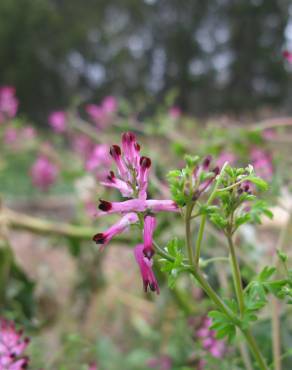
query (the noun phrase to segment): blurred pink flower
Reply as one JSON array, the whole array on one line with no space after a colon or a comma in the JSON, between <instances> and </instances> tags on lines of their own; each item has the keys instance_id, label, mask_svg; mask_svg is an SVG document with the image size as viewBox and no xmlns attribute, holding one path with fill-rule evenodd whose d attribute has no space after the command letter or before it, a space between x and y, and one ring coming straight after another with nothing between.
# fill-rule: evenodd
<instances>
[{"instance_id":1,"label":"blurred pink flower","mask_svg":"<svg viewBox=\"0 0 292 370\"><path fill-rule=\"evenodd\" d=\"M23 128L21 134L23 139L27 140L31 140L35 138L36 136L36 129L35 131L34 127L31 126L27 126Z\"/></svg>"},{"instance_id":2,"label":"blurred pink flower","mask_svg":"<svg viewBox=\"0 0 292 370\"><path fill-rule=\"evenodd\" d=\"M13 322L0 318L0 370L21 370L26 368L29 361L28 357L24 356L23 353L27 347L29 343L29 338L23 336L22 330L17 331Z\"/></svg>"},{"instance_id":3,"label":"blurred pink flower","mask_svg":"<svg viewBox=\"0 0 292 370\"><path fill-rule=\"evenodd\" d=\"M88 104L85 108L85 110L94 123L96 123L96 124L103 120L104 116L104 112L102 108L102 107L99 106L95 104Z\"/></svg>"},{"instance_id":4,"label":"blurred pink flower","mask_svg":"<svg viewBox=\"0 0 292 370\"><path fill-rule=\"evenodd\" d=\"M99 144L101 145L96 145L88 158L85 166L87 171L91 172L102 166L106 166L109 167L111 163L111 158L109 154L109 147L105 144Z\"/></svg>"},{"instance_id":5,"label":"blurred pink flower","mask_svg":"<svg viewBox=\"0 0 292 370\"><path fill-rule=\"evenodd\" d=\"M158 357L150 359L147 362L147 366L152 369L163 370L171 370L172 366L172 361L170 357L166 355L163 355Z\"/></svg>"},{"instance_id":6,"label":"blurred pink flower","mask_svg":"<svg viewBox=\"0 0 292 370\"><path fill-rule=\"evenodd\" d=\"M98 367L96 363L94 362L89 365L88 370L98 370Z\"/></svg>"},{"instance_id":7,"label":"blurred pink flower","mask_svg":"<svg viewBox=\"0 0 292 370\"><path fill-rule=\"evenodd\" d=\"M81 134L74 136L71 142L72 142L72 146L73 150L83 158L87 158L90 154L94 148L95 145L89 137L85 135Z\"/></svg>"},{"instance_id":8,"label":"blurred pink flower","mask_svg":"<svg viewBox=\"0 0 292 370\"><path fill-rule=\"evenodd\" d=\"M283 55L284 59L288 61L290 63L292 63L292 52L291 52L287 50L286 49L283 53Z\"/></svg>"},{"instance_id":9,"label":"blurred pink flower","mask_svg":"<svg viewBox=\"0 0 292 370\"><path fill-rule=\"evenodd\" d=\"M49 125L53 128L54 131L58 133L62 133L65 132L67 123L67 117L65 112L63 111L55 111L51 113L48 118Z\"/></svg>"},{"instance_id":10,"label":"blurred pink flower","mask_svg":"<svg viewBox=\"0 0 292 370\"><path fill-rule=\"evenodd\" d=\"M18 130L16 128L12 127L7 127L4 132L4 143L8 145L15 144L17 142L18 138Z\"/></svg>"},{"instance_id":11,"label":"blurred pink flower","mask_svg":"<svg viewBox=\"0 0 292 370\"><path fill-rule=\"evenodd\" d=\"M47 191L55 182L57 178L58 174L58 169L56 165L51 162L48 158L42 155L37 158L37 159L33 165L30 172L32 178L32 182L34 186L38 187L39 189L43 191Z\"/></svg>"},{"instance_id":12,"label":"blurred pink flower","mask_svg":"<svg viewBox=\"0 0 292 370\"><path fill-rule=\"evenodd\" d=\"M19 103L18 100L15 95L15 88L11 86L4 86L0 88L0 123L7 118L14 118L17 112Z\"/></svg>"},{"instance_id":13,"label":"blurred pink flower","mask_svg":"<svg viewBox=\"0 0 292 370\"><path fill-rule=\"evenodd\" d=\"M113 96L106 96L102 101L100 105L92 104L90 104L86 105L85 110L89 116L92 121L98 126L104 127L105 126L111 122L113 114L117 111L118 107L118 103L117 99Z\"/></svg>"},{"instance_id":14,"label":"blurred pink flower","mask_svg":"<svg viewBox=\"0 0 292 370\"><path fill-rule=\"evenodd\" d=\"M206 317L207 318L204 318L201 326L197 331L197 336L200 340L204 349L212 355L213 357L218 358L222 358L224 355L226 349L225 342L221 340L216 339L215 336L215 331L209 329L212 324L212 320L210 318Z\"/></svg>"},{"instance_id":15,"label":"blurred pink flower","mask_svg":"<svg viewBox=\"0 0 292 370\"><path fill-rule=\"evenodd\" d=\"M171 119L176 120L180 118L182 114L182 113L181 109L177 106L174 106L169 109L168 113Z\"/></svg>"},{"instance_id":16,"label":"blurred pink flower","mask_svg":"<svg viewBox=\"0 0 292 370\"><path fill-rule=\"evenodd\" d=\"M271 129L267 129L262 132L262 137L267 140L273 140L277 135L275 131L276 130Z\"/></svg>"},{"instance_id":17,"label":"blurred pink flower","mask_svg":"<svg viewBox=\"0 0 292 370\"><path fill-rule=\"evenodd\" d=\"M231 165L233 165L236 161L236 157L233 153L225 151L222 151L217 159L216 164L216 165L220 167L220 168L225 164L223 163L227 162Z\"/></svg>"},{"instance_id":18,"label":"blurred pink flower","mask_svg":"<svg viewBox=\"0 0 292 370\"><path fill-rule=\"evenodd\" d=\"M101 104L103 111L107 113L112 114L116 112L118 108L118 103L117 99L113 96L106 96L103 100Z\"/></svg>"},{"instance_id":19,"label":"blurred pink flower","mask_svg":"<svg viewBox=\"0 0 292 370\"><path fill-rule=\"evenodd\" d=\"M254 147L251 151L251 158L256 174L264 179L268 181L272 179L273 173L272 157L269 153L261 149Z\"/></svg>"},{"instance_id":20,"label":"blurred pink flower","mask_svg":"<svg viewBox=\"0 0 292 370\"><path fill-rule=\"evenodd\" d=\"M87 171L94 174L97 179L101 180L105 178L110 168L111 162L111 158L109 152L109 147L105 144L98 144L100 145L95 145L91 152L88 155L86 159L85 166L86 171Z\"/></svg>"}]
</instances>

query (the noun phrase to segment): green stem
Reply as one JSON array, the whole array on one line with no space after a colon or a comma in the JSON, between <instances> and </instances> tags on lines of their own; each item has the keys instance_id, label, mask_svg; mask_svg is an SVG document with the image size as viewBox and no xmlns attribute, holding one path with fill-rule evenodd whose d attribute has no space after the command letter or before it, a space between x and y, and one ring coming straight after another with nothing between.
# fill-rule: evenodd
<instances>
[{"instance_id":1,"label":"green stem","mask_svg":"<svg viewBox=\"0 0 292 370\"><path fill-rule=\"evenodd\" d=\"M242 331L251 350L261 370L268 370L268 368L262 355L253 336L250 331L251 330L244 330Z\"/></svg>"},{"instance_id":2,"label":"green stem","mask_svg":"<svg viewBox=\"0 0 292 370\"><path fill-rule=\"evenodd\" d=\"M203 215L201 219L201 222L199 228L198 235L195 248L195 255L194 260L195 266L198 266L200 257L201 245L204 233L205 226L206 222L206 215Z\"/></svg>"},{"instance_id":3,"label":"green stem","mask_svg":"<svg viewBox=\"0 0 292 370\"><path fill-rule=\"evenodd\" d=\"M227 236L229 248L230 250L230 258L232 270L234 285L238 303L241 316L242 318L245 310L244 303L244 296L243 292L242 281L239 266L235 251L235 248L231 236Z\"/></svg>"},{"instance_id":4,"label":"green stem","mask_svg":"<svg viewBox=\"0 0 292 370\"><path fill-rule=\"evenodd\" d=\"M189 260L191 265L195 264L194 263L194 258L192 246L191 237L191 216L194 205L194 203L190 203L192 204L188 204L186 208L185 219L185 230L186 242Z\"/></svg>"}]
</instances>

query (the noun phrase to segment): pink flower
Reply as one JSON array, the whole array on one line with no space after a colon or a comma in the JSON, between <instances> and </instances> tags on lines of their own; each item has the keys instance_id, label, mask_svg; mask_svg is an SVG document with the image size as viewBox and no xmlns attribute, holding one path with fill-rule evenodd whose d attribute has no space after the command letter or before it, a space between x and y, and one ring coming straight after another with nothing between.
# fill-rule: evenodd
<instances>
[{"instance_id":1,"label":"pink flower","mask_svg":"<svg viewBox=\"0 0 292 370\"><path fill-rule=\"evenodd\" d=\"M152 212L177 212L179 211L178 207L174 201L170 200L146 200L134 198L134 199L127 200L122 202L111 202L103 200L100 200L99 208L102 212L106 212L108 214L122 213L133 212L147 212L145 211Z\"/></svg>"},{"instance_id":2,"label":"pink flower","mask_svg":"<svg viewBox=\"0 0 292 370\"><path fill-rule=\"evenodd\" d=\"M34 127L31 126L27 126L23 128L21 134L23 139L27 140L31 140L35 138L36 136L36 129L35 131Z\"/></svg>"},{"instance_id":3,"label":"pink flower","mask_svg":"<svg viewBox=\"0 0 292 370\"><path fill-rule=\"evenodd\" d=\"M138 245L135 249L135 255L140 268L144 283L144 287L147 292L148 285L151 290L160 292L154 275L151 268L153 263L152 258L154 254L153 241L153 234L156 223L153 213L162 212L178 212L179 209L176 203L171 200L159 200L147 199L147 192L149 172L151 161L148 157L140 156L140 146L137 142L134 134L130 132L122 134L122 150L117 144L110 147L110 153L118 169L119 177L116 177L113 171L110 172L106 180L102 184L106 186L118 189L122 195L131 199L121 202L112 202L101 199L98 207L100 211L97 216L108 214L115 214L119 213L124 215L121 220L110 228L105 232L96 234L92 239L98 244L106 244L110 241L112 237L120 233L132 223L141 222L144 218L144 229L143 234L144 240L144 244ZM127 218L131 215L131 220Z\"/></svg>"},{"instance_id":4,"label":"pink flower","mask_svg":"<svg viewBox=\"0 0 292 370\"><path fill-rule=\"evenodd\" d=\"M98 368L95 362L94 362L90 364L88 368L88 370L98 370Z\"/></svg>"},{"instance_id":5,"label":"pink flower","mask_svg":"<svg viewBox=\"0 0 292 370\"><path fill-rule=\"evenodd\" d=\"M284 59L288 61L290 63L292 63L292 52L291 52L287 50L286 49L283 53L283 55Z\"/></svg>"},{"instance_id":6,"label":"pink flower","mask_svg":"<svg viewBox=\"0 0 292 370\"><path fill-rule=\"evenodd\" d=\"M212 324L212 322L210 318L207 317L203 319L203 322L201 326L198 330L197 332L197 336L201 341L203 348L213 356L213 357L218 358L222 358L224 354L226 349L225 342L220 340L215 339L215 331L209 329Z\"/></svg>"},{"instance_id":7,"label":"pink flower","mask_svg":"<svg viewBox=\"0 0 292 370\"><path fill-rule=\"evenodd\" d=\"M262 137L267 140L271 140L275 139L277 135L275 131L276 130L270 129L265 129L262 133Z\"/></svg>"},{"instance_id":8,"label":"pink flower","mask_svg":"<svg viewBox=\"0 0 292 370\"><path fill-rule=\"evenodd\" d=\"M149 259L154 255L153 240L152 241L153 237L154 230L156 226L156 220L154 216L150 215L146 215L144 219L144 228L143 232L144 246L143 252L145 256Z\"/></svg>"},{"instance_id":9,"label":"pink flower","mask_svg":"<svg viewBox=\"0 0 292 370\"><path fill-rule=\"evenodd\" d=\"M89 116L95 123L99 123L103 120L104 116L104 112L102 108L102 107L99 106L94 104L88 104L87 106L86 104L85 110Z\"/></svg>"},{"instance_id":10,"label":"pink flower","mask_svg":"<svg viewBox=\"0 0 292 370\"><path fill-rule=\"evenodd\" d=\"M170 108L168 113L171 119L172 118L173 120L177 120L181 117L182 113L181 109L179 107L175 106L174 106Z\"/></svg>"},{"instance_id":11,"label":"pink flower","mask_svg":"<svg viewBox=\"0 0 292 370\"><path fill-rule=\"evenodd\" d=\"M105 232L94 235L93 240L98 244L106 245L115 236L122 233L123 232L132 224L136 223L138 220L138 216L134 213L129 213L124 216L116 223L114 224L108 229Z\"/></svg>"},{"instance_id":12,"label":"pink flower","mask_svg":"<svg viewBox=\"0 0 292 370\"><path fill-rule=\"evenodd\" d=\"M113 96L106 96L103 100L101 105L104 112L109 113L107 114L112 114L116 112L118 108L118 103L117 99Z\"/></svg>"},{"instance_id":13,"label":"pink flower","mask_svg":"<svg viewBox=\"0 0 292 370\"><path fill-rule=\"evenodd\" d=\"M77 135L73 137L72 144L73 150L79 154L83 158L88 158L88 157L92 152L94 149L94 144L90 138L88 136L84 135L80 134L82 135Z\"/></svg>"},{"instance_id":14,"label":"pink flower","mask_svg":"<svg viewBox=\"0 0 292 370\"><path fill-rule=\"evenodd\" d=\"M171 370L172 368L172 361L170 357L166 355L164 355L148 360L147 365L151 368L159 370Z\"/></svg>"},{"instance_id":15,"label":"pink flower","mask_svg":"<svg viewBox=\"0 0 292 370\"><path fill-rule=\"evenodd\" d=\"M85 110L89 116L90 118L97 126L102 127L106 126L108 124L112 121L113 116L116 112L118 108L118 103L116 98L112 96L106 96L102 101L100 105L92 104L90 104L86 105Z\"/></svg>"},{"instance_id":16,"label":"pink flower","mask_svg":"<svg viewBox=\"0 0 292 370\"><path fill-rule=\"evenodd\" d=\"M19 104L18 100L15 96L15 88L11 86L4 86L0 88L0 123L7 118L11 118L15 117L18 109L18 104Z\"/></svg>"},{"instance_id":17,"label":"pink flower","mask_svg":"<svg viewBox=\"0 0 292 370\"><path fill-rule=\"evenodd\" d=\"M110 187L115 188L121 192L122 196L127 197L131 197L133 193L133 190L130 185L126 182L116 177L113 171L110 171L110 172L105 181L101 182L101 185L103 185L107 187Z\"/></svg>"},{"instance_id":18,"label":"pink flower","mask_svg":"<svg viewBox=\"0 0 292 370\"><path fill-rule=\"evenodd\" d=\"M146 203L146 201L138 199L132 199L121 202L109 202L104 200L100 200L99 208L100 210L109 214L119 213L138 212L145 212L147 208Z\"/></svg>"},{"instance_id":19,"label":"pink flower","mask_svg":"<svg viewBox=\"0 0 292 370\"><path fill-rule=\"evenodd\" d=\"M32 179L33 184L41 190L43 191L47 191L51 185L53 185L56 180L58 173L58 168L51 162L50 162L48 158L44 156L39 156L33 165L30 172Z\"/></svg>"},{"instance_id":20,"label":"pink flower","mask_svg":"<svg viewBox=\"0 0 292 370\"><path fill-rule=\"evenodd\" d=\"M254 147L251 151L251 155L252 163L257 174L259 176L268 181L272 179L273 173L273 168L271 155L265 151L261 149Z\"/></svg>"},{"instance_id":21,"label":"pink flower","mask_svg":"<svg viewBox=\"0 0 292 370\"><path fill-rule=\"evenodd\" d=\"M29 360L26 356L23 356L23 353L27 347L29 343L29 338L25 337L24 338L21 330L17 331L13 322L0 318L0 369L7 370L21 370L26 368L28 364Z\"/></svg>"},{"instance_id":22,"label":"pink flower","mask_svg":"<svg viewBox=\"0 0 292 370\"><path fill-rule=\"evenodd\" d=\"M147 292L148 288L148 286L152 292L156 291L158 295L159 293L159 287L156 279L154 274L152 270L153 261L151 257L150 259L146 257L145 257L143 252L144 246L143 244L139 244L135 247L134 251L135 259L139 266L145 292Z\"/></svg>"},{"instance_id":23,"label":"pink flower","mask_svg":"<svg viewBox=\"0 0 292 370\"><path fill-rule=\"evenodd\" d=\"M222 151L217 159L216 164L221 169L225 162L227 162L231 165L233 165L236 161L236 156L232 153L227 151Z\"/></svg>"},{"instance_id":24,"label":"pink flower","mask_svg":"<svg viewBox=\"0 0 292 370\"><path fill-rule=\"evenodd\" d=\"M131 132L127 132L122 135L122 149L124 153L124 160L128 168L138 169L137 168L140 161L140 145L137 143L135 135Z\"/></svg>"},{"instance_id":25,"label":"pink flower","mask_svg":"<svg viewBox=\"0 0 292 370\"><path fill-rule=\"evenodd\" d=\"M93 173L99 178L104 178L104 177L110 166L111 160L109 153L109 149L107 145L105 144L101 144L95 146L92 151L88 156L86 160L85 167L88 172L92 172Z\"/></svg>"},{"instance_id":26,"label":"pink flower","mask_svg":"<svg viewBox=\"0 0 292 370\"><path fill-rule=\"evenodd\" d=\"M12 127L7 127L4 132L4 140L5 144L10 145L16 143L18 140L18 130L16 128Z\"/></svg>"},{"instance_id":27,"label":"pink flower","mask_svg":"<svg viewBox=\"0 0 292 370\"><path fill-rule=\"evenodd\" d=\"M56 133L61 133L65 132L67 123L67 117L65 112L63 111L55 111L51 113L48 118L48 121L50 125Z\"/></svg>"}]
</instances>

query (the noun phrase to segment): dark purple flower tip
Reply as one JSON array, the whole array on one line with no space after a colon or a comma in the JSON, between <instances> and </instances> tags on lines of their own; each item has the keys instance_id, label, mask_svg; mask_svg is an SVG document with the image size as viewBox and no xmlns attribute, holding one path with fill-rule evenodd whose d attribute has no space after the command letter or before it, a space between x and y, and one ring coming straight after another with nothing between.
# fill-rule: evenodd
<instances>
[{"instance_id":1,"label":"dark purple flower tip","mask_svg":"<svg viewBox=\"0 0 292 370\"><path fill-rule=\"evenodd\" d=\"M152 256L153 258L154 252L154 251L152 247L147 247L143 249L143 253L144 255L147 259L151 260Z\"/></svg>"},{"instance_id":2,"label":"dark purple flower tip","mask_svg":"<svg viewBox=\"0 0 292 370\"><path fill-rule=\"evenodd\" d=\"M159 294L159 288L157 284L157 283L149 281L150 280L145 280L143 281L144 289L144 290L146 294L148 290L148 286L152 292L156 292L155 291Z\"/></svg>"},{"instance_id":3,"label":"dark purple flower tip","mask_svg":"<svg viewBox=\"0 0 292 370\"><path fill-rule=\"evenodd\" d=\"M140 151L140 147L141 148L139 143L135 143L134 148L135 146L136 151Z\"/></svg>"},{"instance_id":4,"label":"dark purple flower tip","mask_svg":"<svg viewBox=\"0 0 292 370\"><path fill-rule=\"evenodd\" d=\"M216 166L212 171L215 175L216 176L220 173L220 169L219 166Z\"/></svg>"},{"instance_id":5,"label":"dark purple flower tip","mask_svg":"<svg viewBox=\"0 0 292 370\"><path fill-rule=\"evenodd\" d=\"M98 233L93 236L93 241L95 241L97 245L98 244L104 244L106 239L103 233Z\"/></svg>"},{"instance_id":6,"label":"dark purple flower tip","mask_svg":"<svg viewBox=\"0 0 292 370\"><path fill-rule=\"evenodd\" d=\"M209 155L205 157L203 161L203 169L206 170L209 168L212 158L212 157L213 156Z\"/></svg>"},{"instance_id":7,"label":"dark purple flower tip","mask_svg":"<svg viewBox=\"0 0 292 370\"><path fill-rule=\"evenodd\" d=\"M108 177L107 175L107 180L111 182L114 182L115 176L114 172L112 171L110 171Z\"/></svg>"},{"instance_id":8,"label":"dark purple flower tip","mask_svg":"<svg viewBox=\"0 0 292 370\"><path fill-rule=\"evenodd\" d=\"M154 283L149 283L149 288L150 286L151 291L155 292L156 290L156 284Z\"/></svg>"},{"instance_id":9,"label":"dark purple flower tip","mask_svg":"<svg viewBox=\"0 0 292 370\"><path fill-rule=\"evenodd\" d=\"M116 157L121 155L121 148L117 145L112 145L110 148L110 154L112 157Z\"/></svg>"},{"instance_id":10,"label":"dark purple flower tip","mask_svg":"<svg viewBox=\"0 0 292 370\"><path fill-rule=\"evenodd\" d=\"M136 137L135 137L134 133L130 132L125 132L127 133L123 133L122 137L122 141L125 142L131 143L136 141Z\"/></svg>"},{"instance_id":11,"label":"dark purple flower tip","mask_svg":"<svg viewBox=\"0 0 292 370\"><path fill-rule=\"evenodd\" d=\"M30 338L29 337L25 337L24 340L24 341L26 344L30 343Z\"/></svg>"},{"instance_id":12,"label":"dark purple flower tip","mask_svg":"<svg viewBox=\"0 0 292 370\"><path fill-rule=\"evenodd\" d=\"M100 203L98 207L101 210L105 212L109 212L107 211L111 210L112 206L111 202L110 202L100 199Z\"/></svg>"},{"instance_id":13,"label":"dark purple flower tip","mask_svg":"<svg viewBox=\"0 0 292 370\"><path fill-rule=\"evenodd\" d=\"M145 169L150 168L151 166L151 159L147 157L143 156L140 159L140 166Z\"/></svg>"},{"instance_id":14,"label":"dark purple flower tip","mask_svg":"<svg viewBox=\"0 0 292 370\"><path fill-rule=\"evenodd\" d=\"M245 185L244 183L243 190L245 192L249 192L250 188L250 186L247 182Z\"/></svg>"}]
</instances>

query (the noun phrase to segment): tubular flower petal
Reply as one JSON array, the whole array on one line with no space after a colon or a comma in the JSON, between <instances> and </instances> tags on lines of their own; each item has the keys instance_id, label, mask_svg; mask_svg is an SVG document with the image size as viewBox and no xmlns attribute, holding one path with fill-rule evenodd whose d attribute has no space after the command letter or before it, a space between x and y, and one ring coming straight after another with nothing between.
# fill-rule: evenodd
<instances>
[{"instance_id":1,"label":"tubular flower petal","mask_svg":"<svg viewBox=\"0 0 292 370\"><path fill-rule=\"evenodd\" d=\"M121 180L115 176L113 171L110 171L109 175L107 177L106 181L101 182L101 185L108 187L117 188L115 189L119 190L124 197L131 197L133 194L133 190L130 185L126 182L122 180Z\"/></svg>"},{"instance_id":2,"label":"tubular flower petal","mask_svg":"<svg viewBox=\"0 0 292 370\"><path fill-rule=\"evenodd\" d=\"M148 292L148 286L150 290L154 292L155 290L159 295L159 287L156 279L154 274L152 270L153 260L146 257L145 257L143 252L144 246L143 244L140 244L135 247L134 252L135 257L140 269L141 277L142 275L143 284L145 292Z\"/></svg>"},{"instance_id":3,"label":"tubular flower petal","mask_svg":"<svg viewBox=\"0 0 292 370\"><path fill-rule=\"evenodd\" d=\"M147 196L148 178L151 165L151 161L150 158L142 156L140 159L139 164L138 180L139 194L139 198L147 199Z\"/></svg>"},{"instance_id":4,"label":"tubular flower petal","mask_svg":"<svg viewBox=\"0 0 292 370\"><path fill-rule=\"evenodd\" d=\"M102 233L98 233L94 235L93 239L96 243L97 244L107 245L112 238L117 235L122 233L123 232L132 224L136 223L138 220L138 216L134 213L129 213L124 216L116 223L112 225L109 229Z\"/></svg>"},{"instance_id":5,"label":"tubular flower petal","mask_svg":"<svg viewBox=\"0 0 292 370\"><path fill-rule=\"evenodd\" d=\"M128 179L129 177L129 173L124 161L121 156L121 148L117 145L112 145L110 149L110 154L114 160L117 166L119 174L123 179Z\"/></svg>"},{"instance_id":6,"label":"tubular flower petal","mask_svg":"<svg viewBox=\"0 0 292 370\"><path fill-rule=\"evenodd\" d=\"M151 215L147 215L144 219L144 228L143 233L144 243L144 247L143 252L145 257L149 259L151 259L154 254L153 243L153 233L156 226L156 221L155 217Z\"/></svg>"},{"instance_id":7,"label":"tubular flower petal","mask_svg":"<svg viewBox=\"0 0 292 370\"><path fill-rule=\"evenodd\" d=\"M109 202L104 200L100 200L99 208L100 210L109 213L107 214L119 213L138 212L142 212L146 211L146 201L138 199L132 199L122 202Z\"/></svg>"},{"instance_id":8,"label":"tubular flower petal","mask_svg":"<svg viewBox=\"0 0 292 370\"><path fill-rule=\"evenodd\" d=\"M135 135L131 132L127 132L122 135L122 146L124 154L125 159L128 166L135 168L137 168L138 164L139 164L140 156L139 152L140 150L140 145L137 143Z\"/></svg>"},{"instance_id":9,"label":"tubular flower petal","mask_svg":"<svg viewBox=\"0 0 292 370\"><path fill-rule=\"evenodd\" d=\"M179 212L179 209L177 205L174 201L170 200L156 200L152 199L150 200L146 200L146 205L147 209L153 212Z\"/></svg>"}]
</instances>

